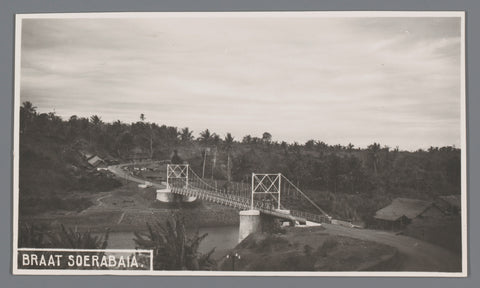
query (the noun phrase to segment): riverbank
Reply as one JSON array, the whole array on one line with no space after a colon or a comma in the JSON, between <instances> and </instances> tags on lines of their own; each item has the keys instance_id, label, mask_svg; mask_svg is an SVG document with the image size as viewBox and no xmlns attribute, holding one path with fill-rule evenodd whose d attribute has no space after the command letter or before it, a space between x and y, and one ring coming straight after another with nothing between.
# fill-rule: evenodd
<instances>
[{"instance_id":1,"label":"riverbank","mask_svg":"<svg viewBox=\"0 0 480 288\"><path fill-rule=\"evenodd\" d=\"M55 229L62 224L68 227L75 227L80 231L102 232L108 230L118 232L146 231L146 223L163 222L173 213L180 213L185 218L185 223L187 228L237 225L239 221L238 211L222 205L198 200L192 203L161 203L155 200L155 188L140 189L135 183L129 182L111 191L89 194L78 192L72 193L68 198L81 197L89 197L93 205L81 211L72 211L58 210L26 215L20 215L20 222L45 226Z\"/></svg>"},{"instance_id":2,"label":"riverbank","mask_svg":"<svg viewBox=\"0 0 480 288\"><path fill-rule=\"evenodd\" d=\"M241 257L233 263L231 259L224 258L219 264L219 270L254 271L393 271L398 269L400 261L398 250L390 246L369 241L361 240L329 233L325 228L320 226L308 228L286 228L284 234L278 234L256 233L252 234L234 248L231 252L235 251Z\"/></svg>"},{"instance_id":3,"label":"riverbank","mask_svg":"<svg viewBox=\"0 0 480 288\"><path fill-rule=\"evenodd\" d=\"M258 271L389 271L458 272L462 270L461 256L442 247L417 239L384 231L364 229L355 229L329 224L322 224L322 226L305 228L295 227L284 228L285 233L279 234L256 233L249 236L228 253L237 253L241 258L236 260L234 268L231 259L223 259L219 264L219 270Z\"/></svg>"}]
</instances>

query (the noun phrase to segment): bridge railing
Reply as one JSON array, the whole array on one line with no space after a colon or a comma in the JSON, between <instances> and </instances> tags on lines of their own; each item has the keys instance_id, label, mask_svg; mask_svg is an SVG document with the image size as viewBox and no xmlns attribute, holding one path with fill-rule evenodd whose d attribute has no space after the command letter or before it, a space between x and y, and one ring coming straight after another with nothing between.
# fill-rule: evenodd
<instances>
[{"instance_id":1,"label":"bridge railing","mask_svg":"<svg viewBox=\"0 0 480 288\"><path fill-rule=\"evenodd\" d=\"M241 209L252 209L251 198L243 193L244 188L237 186L238 192L234 189L230 191L225 189L217 188L218 187L215 182L209 183L208 179L200 178L193 170L188 180L188 189L183 179L176 179L170 182L172 192L184 195L193 196L203 199ZM331 218L319 208L323 214L316 214L297 210L293 210L285 207L281 209L290 210L290 215L296 217L305 219L309 221L320 223L331 223ZM277 213L275 204L268 201L254 201L253 205L253 209L259 210L265 213L273 214ZM295 186L292 186L305 197L309 198ZM293 185L289 180L285 178L291 186Z\"/></svg>"},{"instance_id":2,"label":"bridge railing","mask_svg":"<svg viewBox=\"0 0 480 288\"><path fill-rule=\"evenodd\" d=\"M184 195L195 196L199 198L226 205L241 209L250 209L251 207L250 199L243 197L234 195L224 194L218 193L220 192L206 190L191 186L187 189L183 187L172 186L172 192ZM291 210L290 215L308 220L313 222L320 223L331 223L331 219L325 216L296 210ZM265 213L275 213L275 207L271 203L261 202L254 202L254 208L261 211Z\"/></svg>"},{"instance_id":3,"label":"bridge railing","mask_svg":"<svg viewBox=\"0 0 480 288\"><path fill-rule=\"evenodd\" d=\"M300 211L295 210L291 210L290 212L292 216L300 217L306 219L306 220L318 223L331 223L331 218L323 215L316 214Z\"/></svg>"}]
</instances>

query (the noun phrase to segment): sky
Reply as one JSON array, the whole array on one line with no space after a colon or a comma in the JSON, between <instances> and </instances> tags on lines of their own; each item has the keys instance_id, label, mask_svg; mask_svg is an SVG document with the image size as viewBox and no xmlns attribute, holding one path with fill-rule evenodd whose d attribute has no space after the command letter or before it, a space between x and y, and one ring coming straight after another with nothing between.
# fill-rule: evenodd
<instances>
[{"instance_id":1,"label":"sky","mask_svg":"<svg viewBox=\"0 0 480 288\"><path fill-rule=\"evenodd\" d=\"M299 14L282 17L266 17L256 13L244 16L200 17L186 14L182 17L109 18L24 19L22 23L21 43L20 102L29 101L41 112L54 112L66 120L72 115L87 117L98 114L104 122L120 120L127 123L139 121L141 113L145 114L146 121L193 130L195 136L207 128L223 137L230 131L237 141L247 134L261 138L263 132L269 132L275 141L300 142L315 139L332 145L353 143L356 147L365 147L374 142L407 150L450 145L461 146L461 53L460 18L413 17L347 18L303 17Z\"/></svg>"}]
</instances>

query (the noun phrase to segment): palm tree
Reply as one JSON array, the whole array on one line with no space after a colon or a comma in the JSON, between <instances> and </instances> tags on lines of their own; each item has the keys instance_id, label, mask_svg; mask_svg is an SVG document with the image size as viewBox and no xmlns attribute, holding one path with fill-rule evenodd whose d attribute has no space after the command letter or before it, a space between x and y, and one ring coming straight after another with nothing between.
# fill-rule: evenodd
<instances>
[{"instance_id":1,"label":"palm tree","mask_svg":"<svg viewBox=\"0 0 480 288\"><path fill-rule=\"evenodd\" d=\"M379 148L381 147L379 143L374 142L373 144L368 146L367 148L369 152L369 154L371 158L372 163L374 172L374 175L377 175L378 163L378 154L381 149Z\"/></svg>"},{"instance_id":2,"label":"palm tree","mask_svg":"<svg viewBox=\"0 0 480 288\"><path fill-rule=\"evenodd\" d=\"M100 134L100 130L103 123L103 122L99 116L95 115L94 115L89 118L91 124L92 122L93 128L94 129L90 130L89 140L90 144L92 144L92 140L94 139L98 140L98 138Z\"/></svg>"},{"instance_id":3,"label":"palm tree","mask_svg":"<svg viewBox=\"0 0 480 288\"><path fill-rule=\"evenodd\" d=\"M203 144L208 144L210 142L212 134L210 133L209 129L207 129L205 130L201 132L200 131L200 136L199 138L200 142L205 143Z\"/></svg>"},{"instance_id":4,"label":"palm tree","mask_svg":"<svg viewBox=\"0 0 480 288\"><path fill-rule=\"evenodd\" d=\"M347 146L347 148L348 152L352 152L354 148L354 145L351 143L350 142Z\"/></svg>"},{"instance_id":5,"label":"palm tree","mask_svg":"<svg viewBox=\"0 0 480 288\"><path fill-rule=\"evenodd\" d=\"M231 134L232 133L227 133L225 138L224 141L224 146L227 153L227 182L230 182L231 180L231 156L230 154L234 139Z\"/></svg>"},{"instance_id":6,"label":"palm tree","mask_svg":"<svg viewBox=\"0 0 480 288\"><path fill-rule=\"evenodd\" d=\"M153 225L147 223L148 233L144 234L137 232L134 233L135 236L134 241L140 249L152 249L154 253L153 265L155 270L210 270L216 267L216 263L210 258L215 249L205 254L198 252L200 243L206 238L208 234L199 235L198 230L190 239L187 235L183 218L177 214L173 214L163 225L159 222Z\"/></svg>"},{"instance_id":7,"label":"palm tree","mask_svg":"<svg viewBox=\"0 0 480 288\"><path fill-rule=\"evenodd\" d=\"M94 126L98 126L103 123L103 122L99 116L95 115L94 115L90 117L90 121Z\"/></svg>"},{"instance_id":8,"label":"palm tree","mask_svg":"<svg viewBox=\"0 0 480 288\"><path fill-rule=\"evenodd\" d=\"M26 131L29 123L34 116L36 116L36 108L30 101L26 101L22 103L22 107L20 107L20 132L22 133Z\"/></svg>"},{"instance_id":9,"label":"palm tree","mask_svg":"<svg viewBox=\"0 0 480 288\"><path fill-rule=\"evenodd\" d=\"M182 142L188 143L194 139L193 133L194 132L188 129L190 128L186 127L181 130L181 132L180 137Z\"/></svg>"},{"instance_id":10,"label":"palm tree","mask_svg":"<svg viewBox=\"0 0 480 288\"><path fill-rule=\"evenodd\" d=\"M105 249L108 245L109 231L108 228L104 236L93 236L90 231L82 232L77 231L77 229L67 228L62 225L60 231L52 233L47 234L47 246L54 248L61 248L84 249Z\"/></svg>"},{"instance_id":11,"label":"palm tree","mask_svg":"<svg viewBox=\"0 0 480 288\"><path fill-rule=\"evenodd\" d=\"M30 101L26 101L22 103L22 105L21 109L22 109L26 110L24 111L30 114L36 114L36 109L37 107L33 105Z\"/></svg>"}]
</instances>

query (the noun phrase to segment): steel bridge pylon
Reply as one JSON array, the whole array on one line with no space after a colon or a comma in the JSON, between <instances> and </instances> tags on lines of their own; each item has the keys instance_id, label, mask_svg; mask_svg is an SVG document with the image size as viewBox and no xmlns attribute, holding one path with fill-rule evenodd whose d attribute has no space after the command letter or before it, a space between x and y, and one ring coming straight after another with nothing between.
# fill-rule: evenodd
<instances>
[{"instance_id":1,"label":"steel bridge pylon","mask_svg":"<svg viewBox=\"0 0 480 288\"><path fill-rule=\"evenodd\" d=\"M167 176L166 180L167 188L169 188L172 179L184 179L185 183L185 188L188 189L189 166L189 164L167 164Z\"/></svg>"},{"instance_id":2,"label":"steel bridge pylon","mask_svg":"<svg viewBox=\"0 0 480 288\"><path fill-rule=\"evenodd\" d=\"M281 180L282 176L281 173L273 174L262 174L252 173L251 194L251 210L254 210L254 202L255 194L265 195L266 194L272 195L276 199L277 209L280 210L281 208ZM277 195L277 197L274 196Z\"/></svg>"}]
</instances>

